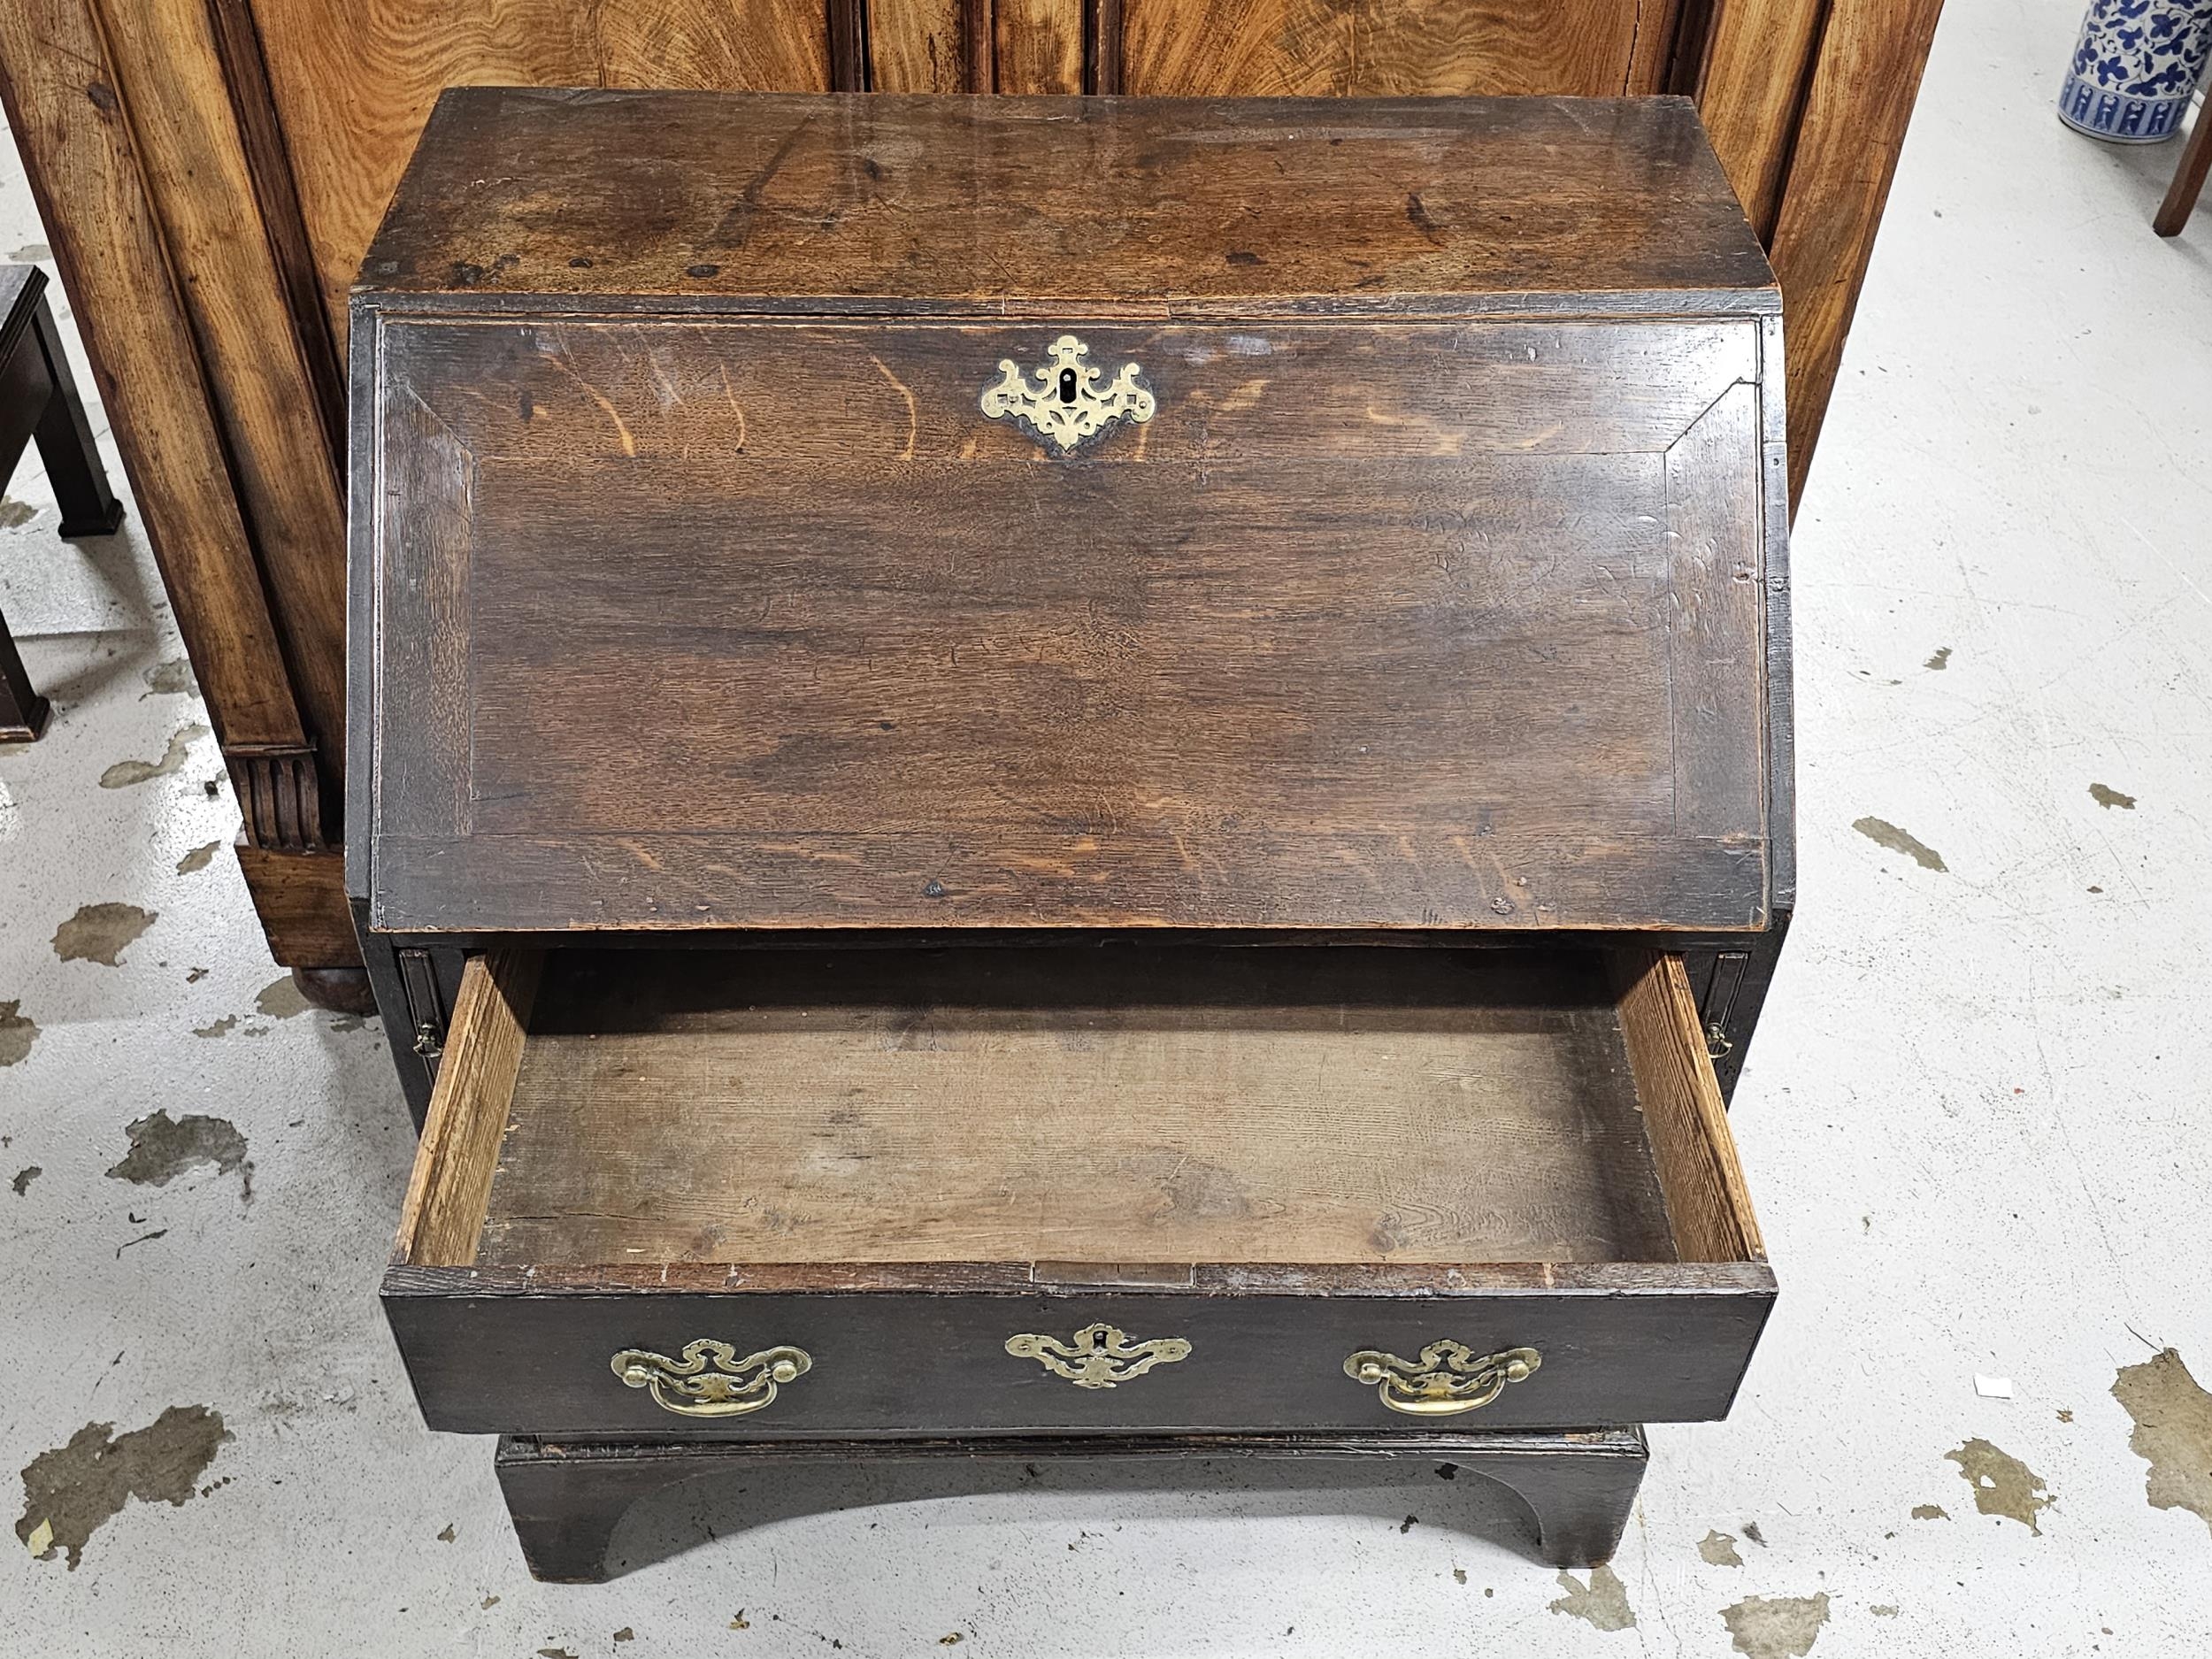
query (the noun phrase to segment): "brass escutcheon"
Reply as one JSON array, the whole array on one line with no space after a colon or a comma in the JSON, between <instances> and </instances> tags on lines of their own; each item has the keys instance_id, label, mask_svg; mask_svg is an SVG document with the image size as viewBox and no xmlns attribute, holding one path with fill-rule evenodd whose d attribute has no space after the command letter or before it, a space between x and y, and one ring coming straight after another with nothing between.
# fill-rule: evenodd
<instances>
[{"instance_id":1,"label":"brass escutcheon","mask_svg":"<svg viewBox=\"0 0 2212 1659\"><path fill-rule=\"evenodd\" d=\"M1361 1350L1348 1356L1342 1369L1357 1382L1376 1386L1380 1402L1391 1410L1411 1415L1432 1416L1452 1415L1478 1409L1494 1402L1508 1385L1526 1379L1542 1363L1537 1349L1516 1348L1478 1356L1463 1344L1447 1339L1423 1347L1416 1362L1379 1350Z\"/></svg>"},{"instance_id":2,"label":"brass escutcheon","mask_svg":"<svg viewBox=\"0 0 2212 1659\"><path fill-rule=\"evenodd\" d=\"M1002 358L998 365L1001 379L984 391L979 404L987 419L1012 418L1063 454L1119 419L1141 425L1151 419L1156 407L1153 394L1138 383L1139 366L1126 363L1102 390L1095 387L1102 369L1085 361L1088 348L1072 334L1062 334L1048 348L1048 362L1032 370L1036 385L1032 388L1013 360Z\"/></svg>"},{"instance_id":3,"label":"brass escutcheon","mask_svg":"<svg viewBox=\"0 0 2212 1659\"><path fill-rule=\"evenodd\" d=\"M1041 1334L1020 1333L1008 1339L1004 1350L1010 1356L1035 1360L1052 1373L1088 1389L1110 1388L1143 1374L1159 1364L1179 1362L1191 1354L1191 1343L1181 1338L1163 1338L1133 1344L1119 1328L1098 1322L1076 1332L1071 1343Z\"/></svg>"},{"instance_id":4,"label":"brass escutcheon","mask_svg":"<svg viewBox=\"0 0 2212 1659\"><path fill-rule=\"evenodd\" d=\"M780 1385L790 1383L811 1369L811 1357L801 1348L778 1346L739 1357L733 1344L701 1338L686 1344L678 1360L649 1350L626 1349L612 1356L611 1367L627 1386L649 1389L655 1402L672 1414L708 1417L734 1417L762 1410L775 1401Z\"/></svg>"}]
</instances>

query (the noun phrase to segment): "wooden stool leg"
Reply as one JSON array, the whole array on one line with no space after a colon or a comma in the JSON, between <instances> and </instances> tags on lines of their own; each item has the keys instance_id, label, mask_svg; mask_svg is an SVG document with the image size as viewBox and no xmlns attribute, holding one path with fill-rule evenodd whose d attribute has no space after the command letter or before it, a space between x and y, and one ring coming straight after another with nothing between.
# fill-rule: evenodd
<instances>
[{"instance_id":1,"label":"wooden stool leg","mask_svg":"<svg viewBox=\"0 0 2212 1659\"><path fill-rule=\"evenodd\" d=\"M619 1448L590 1448L573 1456L541 1448L537 1443L502 1438L495 1467L526 1562L533 1578L550 1582L600 1582L610 1577L605 1558L614 1531L625 1515L640 1499L700 1471L684 1457L626 1456Z\"/></svg>"},{"instance_id":2,"label":"wooden stool leg","mask_svg":"<svg viewBox=\"0 0 2212 1659\"><path fill-rule=\"evenodd\" d=\"M2154 221L2154 232L2162 238L2178 235L2193 213L2212 167L2212 101L2199 111L2173 180Z\"/></svg>"},{"instance_id":3,"label":"wooden stool leg","mask_svg":"<svg viewBox=\"0 0 2212 1659\"><path fill-rule=\"evenodd\" d=\"M0 617L0 743L28 742L38 738L50 710L47 700L35 693L8 630L4 615Z\"/></svg>"},{"instance_id":4,"label":"wooden stool leg","mask_svg":"<svg viewBox=\"0 0 2212 1659\"><path fill-rule=\"evenodd\" d=\"M1510 1488L1526 1503L1537 1520L1541 1557L1554 1566L1587 1568L1610 1560L1617 1548L1633 1509L1648 1460L1639 1434L1636 1450L1603 1456L1540 1455L1486 1458L1466 1465Z\"/></svg>"},{"instance_id":5,"label":"wooden stool leg","mask_svg":"<svg viewBox=\"0 0 2212 1659\"><path fill-rule=\"evenodd\" d=\"M119 528L126 510L109 484L49 307L42 297L37 305L32 328L46 362L54 392L35 430L35 439L56 495L61 518L58 534L66 539L111 534Z\"/></svg>"}]
</instances>

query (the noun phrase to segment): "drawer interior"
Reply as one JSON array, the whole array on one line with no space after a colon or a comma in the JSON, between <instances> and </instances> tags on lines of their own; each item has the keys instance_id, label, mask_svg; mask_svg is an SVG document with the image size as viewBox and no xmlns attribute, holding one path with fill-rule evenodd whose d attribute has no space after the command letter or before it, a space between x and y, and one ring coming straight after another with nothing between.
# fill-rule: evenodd
<instances>
[{"instance_id":1,"label":"drawer interior","mask_svg":"<svg viewBox=\"0 0 2212 1659\"><path fill-rule=\"evenodd\" d=\"M1641 951L1322 947L1166 949L1119 945L1029 949L493 951L469 960L402 1225L398 1260L418 1266L649 1267L656 1263L964 1263L1078 1264L1759 1262L1763 1255L1679 957Z\"/></svg>"}]
</instances>

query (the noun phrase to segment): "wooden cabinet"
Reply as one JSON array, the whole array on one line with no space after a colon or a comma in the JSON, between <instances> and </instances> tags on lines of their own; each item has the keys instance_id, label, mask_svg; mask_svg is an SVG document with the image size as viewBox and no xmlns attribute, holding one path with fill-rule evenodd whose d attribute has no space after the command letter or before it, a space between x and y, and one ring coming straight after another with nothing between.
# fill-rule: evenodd
<instances>
[{"instance_id":1,"label":"wooden cabinet","mask_svg":"<svg viewBox=\"0 0 2212 1659\"><path fill-rule=\"evenodd\" d=\"M1686 99L1001 100L474 88L442 98L352 295L354 731L348 883L423 1133L384 1300L428 1424L526 1441L503 1464L533 1563L581 1577L634 1484L719 1457L1097 1451L1465 1456L1537 1493L1555 1557L1608 1554L1637 1467L1628 1425L1724 1416L1776 1294L1722 1103L1793 902L1780 295Z\"/></svg>"},{"instance_id":2,"label":"wooden cabinet","mask_svg":"<svg viewBox=\"0 0 2212 1659\"><path fill-rule=\"evenodd\" d=\"M669 0L209 0L154 7L101 0L22 0L0 14L0 83L137 497L241 798L240 856L279 962L311 971L359 964L338 873L347 828L340 797L346 749L342 510L344 293L435 96L447 84L1184 96L1694 95L1780 278L1792 327L1791 438L1797 480L1810 457L1938 9L1936 0L1560 0L1539 7L1417 0L715 0L707 5Z\"/></svg>"}]
</instances>

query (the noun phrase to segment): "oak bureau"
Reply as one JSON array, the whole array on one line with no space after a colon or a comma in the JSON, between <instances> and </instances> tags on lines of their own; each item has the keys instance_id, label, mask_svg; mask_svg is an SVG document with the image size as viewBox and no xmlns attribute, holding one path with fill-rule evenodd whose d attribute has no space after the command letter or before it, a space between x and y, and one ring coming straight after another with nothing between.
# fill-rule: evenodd
<instances>
[{"instance_id":1,"label":"oak bureau","mask_svg":"<svg viewBox=\"0 0 2212 1659\"><path fill-rule=\"evenodd\" d=\"M421 1141L383 1301L429 1426L503 1436L498 1468L534 1571L594 1578L630 1501L680 1479L791 1460L1308 1457L1407 1479L1465 1467L1521 1494L1555 1562L1609 1555L1642 1472L1641 1424L1724 1416L1776 1294L1724 1112L1793 901L1781 327L1774 281L1686 100L1189 101L764 96L475 88L441 99L352 297L350 894Z\"/></svg>"}]
</instances>

